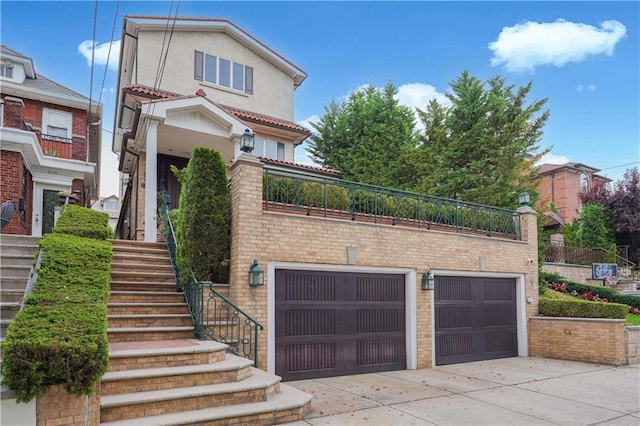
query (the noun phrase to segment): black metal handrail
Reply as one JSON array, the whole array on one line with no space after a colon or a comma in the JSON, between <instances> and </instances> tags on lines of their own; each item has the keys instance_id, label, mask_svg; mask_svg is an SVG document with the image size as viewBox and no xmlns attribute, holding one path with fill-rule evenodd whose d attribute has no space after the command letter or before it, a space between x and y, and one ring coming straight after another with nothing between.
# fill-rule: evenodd
<instances>
[{"instance_id":1,"label":"black metal handrail","mask_svg":"<svg viewBox=\"0 0 640 426\"><path fill-rule=\"evenodd\" d=\"M164 221L166 237L166 242L178 290L183 292L195 329L196 334L200 340L209 338L228 345L227 351L254 360L254 366L258 366L258 332L262 331L264 327L214 288L214 284L210 281L198 281L191 270L182 271L177 262L176 252L179 248L175 235L175 230L169 214L166 198L163 193L161 205L161 217Z\"/></svg>"},{"instance_id":2,"label":"black metal handrail","mask_svg":"<svg viewBox=\"0 0 640 426\"><path fill-rule=\"evenodd\" d=\"M42 258L44 250L41 246L35 256L35 262L32 266L30 272L29 277L21 303L20 310L24 309L24 304L26 299L33 291L33 287L39 275L39 270L41 266Z\"/></svg>"},{"instance_id":3,"label":"black metal handrail","mask_svg":"<svg viewBox=\"0 0 640 426\"><path fill-rule=\"evenodd\" d=\"M577 265L590 265L594 263L616 263L619 267L622 275L630 275L624 270L631 270L636 264L616 254L616 262L609 262L609 251L603 248L594 248L568 243L561 241L540 240L540 245L544 247L543 252L545 262L556 263L561 263Z\"/></svg>"},{"instance_id":4,"label":"black metal handrail","mask_svg":"<svg viewBox=\"0 0 640 426\"><path fill-rule=\"evenodd\" d=\"M342 218L372 223L415 227L425 229L451 230L460 233L472 233L516 239L521 239L521 218L518 212L500 208L387 188L350 181L292 171L286 171L265 167L264 172L263 197L265 210L293 211L315 216Z\"/></svg>"}]
</instances>

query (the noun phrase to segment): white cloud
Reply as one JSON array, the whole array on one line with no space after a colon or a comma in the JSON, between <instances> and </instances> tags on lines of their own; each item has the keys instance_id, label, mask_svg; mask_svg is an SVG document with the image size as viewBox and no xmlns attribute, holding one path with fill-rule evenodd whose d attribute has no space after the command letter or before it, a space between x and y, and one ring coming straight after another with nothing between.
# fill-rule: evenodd
<instances>
[{"instance_id":1,"label":"white cloud","mask_svg":"<svg viewBox=\"0 0 640 426\"><path fill-rule=\"evenodd\" d=\"M117 70L120 50L120 40L99 44L95 43L91 40L85 40L78 45L78 52L85 57L88 65L91 66L92 56L92 49L95 53L94 64L103 66L108 63L109 70Z\"/></svg>"},{"instance_id":2,"label":"white cloud","mask_svg":"<svg viewBox=\"0 0 640 426\"><path fill-rule=\"evenodd\" d=\"M563 164L567 163L571 161L568 157L554 154L550 152L546 154L536 163L536 166L543 164L557 164L555 165Z\"/></svg>"},{"instance_id":3,"label":"white cloud","mask_svg":"<svg viewBox=\"0 0 640 426\"><path fill-rule=\"evenodd\" d=\"M398 87L398 91L395 97L401 105L412 107L416 121L416 130L421 131L425 128L424 127L417 114L416 107L424 110L429 102L430 101L435 98L439 103L445 106L451 106L451 101L442 93L438 92L436 88L430 84L420 83L407 83Z\"/></svg>"},{"instance_id":4,"label":"white cloud","mask_svg":"<svg viewBox=\"0 0 640 426\"><path fill-rule=\"evenodd\" d=\"M505 64L507 71L533 71L537 66L550 65L561 67L568 63L584 61L590 55L604 54L609 56L613 54L615 46L627 33L626 27L618 21L610 20L602 22L599 28L591 25L571 22L560 19L551 23L526 22L503 28L497 39L487 45L493 53L491 60L491 66Z\"/></svg>"},{"instance_id":5,"label":"white cloud","mask_svg":"<svg viewBox=\"0 0 640 426\"><path fill-rule=\"evenodd\" d=\"M592 84L584 86L585 85L580 84L576 87L576 91L580 92L587 91L591 91L591 92L595 91L597 87L596 86Z\"/></svg>"}]
</instances>

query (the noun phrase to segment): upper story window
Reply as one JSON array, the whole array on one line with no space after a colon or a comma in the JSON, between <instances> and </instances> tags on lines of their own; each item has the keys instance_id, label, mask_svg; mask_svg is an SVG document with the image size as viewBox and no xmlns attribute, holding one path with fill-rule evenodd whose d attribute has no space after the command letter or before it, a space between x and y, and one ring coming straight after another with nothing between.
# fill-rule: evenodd
<instances>
[{"instance_id":1,"label":"upper story window","mask_svg":"<svg viewBox=\"0 0 640 426\"><path fill-rule=\"evenodd\" d=\"M104 204L104 210L109 211L119 211L120 207L119 202L115 201L106 201Z\"/></svg>"},{"instance_id":2,"label":"upper story window","mask_svg":"<svg viewBox=\"0 0 640 426\"><path fill-rule=\"evenodd\" d=\"M253 94L253 68L239 63L233 62L229 60L197 51L195 51L194 66L194 77L196 80L203 81L250 94Z\"/></svg>"},{"instance_id":3,"label":"upper story window","mask_svg":"<svg viewBox=\"0 0 640 426\"><path fill-rule=\"evenodd\" d=\"M43 109L43 117L42 134L43 138L63 142L72 142L72 113L48 109Z\"/></svg>"},{"instance_id":4,"label":"upper story window","mask_svg":"<svg viewBox=\"0 0 640 426\"><path fill-rule=\"evenodd\" d=\"M0 76L3 77L11 79L13 78L13 66L11 65L4 64L0 65Z\"/></svg>"},{"instance_id":5,"label":"upper story window","mask_svg":"<svg viewBox=\"0 0 640 426\"><path fill-rule=\"evenodd\" d=\"M582 172L580 178L581 190L584 191L588 191L590 188L590 177L588 173L586 172Z\"/></svg>"},{"instance_id":6,"label":"upper story window","mask_svg":"<svg viewBox=\"0 0 640 426\"><path fill-rule=\"evenodd\" d=\"M264 140L256 138L255 141L253 154L256 156L285 161L285 147L284 143L272 141Z\"/></svg>"}]
</instances>

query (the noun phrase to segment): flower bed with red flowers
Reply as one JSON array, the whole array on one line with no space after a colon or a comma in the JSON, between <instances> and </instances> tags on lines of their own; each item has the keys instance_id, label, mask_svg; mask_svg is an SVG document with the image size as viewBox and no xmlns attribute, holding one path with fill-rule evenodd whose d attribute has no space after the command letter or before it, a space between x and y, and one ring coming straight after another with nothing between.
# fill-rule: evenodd
<instances>
[{"instance_id":1,"label":"flower bed with red flowers","mask_svg":"<svg viewBox=\"0 0 640 426\"><path fill-rule=\"evenodd\" d=\"M541 284L545 285L554 290L572 295L586 300L607 303L615 303L624 304L629 306L629 313L640 315L640 296L630 295L617 292L608 287L600 286L594 286L576 283L567 280L556 274L551 274L542 272L540 275Z\"/></svg>"}]
</instances>

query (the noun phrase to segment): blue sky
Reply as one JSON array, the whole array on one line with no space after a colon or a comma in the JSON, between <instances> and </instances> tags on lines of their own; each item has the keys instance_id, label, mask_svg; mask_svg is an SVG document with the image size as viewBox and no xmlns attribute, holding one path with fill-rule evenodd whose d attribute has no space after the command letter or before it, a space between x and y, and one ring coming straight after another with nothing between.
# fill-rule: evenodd
<instances>
[{"instance_id":1,"label":"blue sky","mask_svg":"<svg viewBox=\"0 0 640 426\"><path fill-rule=\"evenodd\" d=\"M303 123L319 118L332 100L340 100L362 85L371 84L382 87L389 81L398 87L400 103L423 108L431 97L443 98L449 83L464 70L483 80L499 74L517 86L534 81L529 100L547 97L551 116L544 130L541 148L552 148L548 163L579 162L601 169L601 174L618 181L626 169L640 165L640 2L201 2L197 1L163 2L99 1L96 23L96 65L93 78L93 99L100 97L104 107L101 196L117 193L117 159L110 151L119 43L124 14L170 15L178 11L178 15L228 18L305 70L309 76L295 94L295 121ZM35 2L3 0L0 6L2 43L34 59L36 71L87 96L90 90L90 68L86 57L91 57L95 1ZM108 47L113 40L111 59L102 86ZM297 161L308 162L304 149L296 152ZM111 37L115 17L115 33Z\"/></svg>"}]
</instances>

